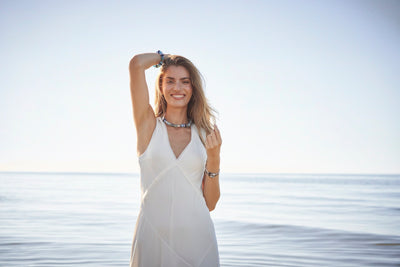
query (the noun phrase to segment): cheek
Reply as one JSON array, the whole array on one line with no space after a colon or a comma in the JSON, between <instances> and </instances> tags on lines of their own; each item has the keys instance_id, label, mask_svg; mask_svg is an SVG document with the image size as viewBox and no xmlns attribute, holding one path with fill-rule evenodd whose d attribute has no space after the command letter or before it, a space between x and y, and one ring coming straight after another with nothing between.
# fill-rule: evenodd
<instances>
[{"instance_id":1,"label":"cheek","mask_svg":"<svg viewBox=\"0 0 400 267\"><path fill-rule=\"evenodd\" d=\"M170 86L166 83L162 83L162 90L164 93L168 91L170 88Z\"/></svg>"},{"instance_id":2,"label":"cheek","mask_svg":"<svg viewBox=\"0 0 400 267\"><path fill-rule=\"evenodd\" d=\"M188 86L187 91L188 94L192 95L193 93L193 91L192 86Z\"/></svg>"}]
</instances>

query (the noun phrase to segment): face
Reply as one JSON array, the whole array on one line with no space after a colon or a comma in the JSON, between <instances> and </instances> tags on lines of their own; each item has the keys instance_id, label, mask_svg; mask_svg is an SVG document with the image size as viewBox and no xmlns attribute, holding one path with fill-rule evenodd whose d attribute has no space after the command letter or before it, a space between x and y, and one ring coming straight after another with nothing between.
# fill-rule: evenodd
<instances>
[{"instance_id":1,"label":"face","mask_svg":"<svg viewBox=\"0 0 400 267\"><path fill-rule=\"evenodd\" d=\"M187 107L192 95L192 87L189 73L187 69L182 66L169 66L163 76L162 85L162 92L167 102L167 106L176 107L180 107L182 108Z\"/></svg>"}]
</instances>

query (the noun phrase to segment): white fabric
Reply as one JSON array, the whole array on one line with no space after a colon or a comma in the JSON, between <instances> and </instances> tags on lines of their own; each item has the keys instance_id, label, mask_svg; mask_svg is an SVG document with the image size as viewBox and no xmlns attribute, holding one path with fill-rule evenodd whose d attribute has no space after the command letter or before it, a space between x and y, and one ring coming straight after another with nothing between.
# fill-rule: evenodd
<instances>
[{"instance_id":1,"label":"white fabric","mask_svg":"<svg viewBox=\"0 0 400 267\"><path fill-rule=\"evenodd\" d=\"M156 126L149 144L145 152L138 157L141 173L141 206L134 233L130 263L130 267L171 267L175 266L184 267L194 266L199 267L210 267L219 266L219 257L216 237L213 223L202 193L201 185L207 156L205 148L200 139L197 127L192 123L191 130L191 140L177 159L170 145L166 126L158 116L156 120Z\"/></svg>"}]
</instances>

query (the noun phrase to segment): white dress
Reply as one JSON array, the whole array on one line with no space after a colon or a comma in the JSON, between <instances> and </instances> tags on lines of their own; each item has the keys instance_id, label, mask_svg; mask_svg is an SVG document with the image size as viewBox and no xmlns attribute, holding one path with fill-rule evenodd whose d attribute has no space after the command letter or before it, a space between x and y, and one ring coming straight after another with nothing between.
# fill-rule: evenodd
<instances>
[{"instance_id":1,"label":"white dress","mask_svg":"<svg viewBox=\"0 0 400 267\"><path fill-rule=\"evenodd\" d=\"M146 151L139 156L141 193L141 205L134 233L130 263L130 267L182 267L195 266L210 267L219 266L219 257L216 237L213 223L202 193L201 185L207 156L205 148L200 139L197 127L192 123L191 130L191 140L177 159L170 145L166 126L160 117L156 117L156 126Z\"/></svg>"}]
</instances>

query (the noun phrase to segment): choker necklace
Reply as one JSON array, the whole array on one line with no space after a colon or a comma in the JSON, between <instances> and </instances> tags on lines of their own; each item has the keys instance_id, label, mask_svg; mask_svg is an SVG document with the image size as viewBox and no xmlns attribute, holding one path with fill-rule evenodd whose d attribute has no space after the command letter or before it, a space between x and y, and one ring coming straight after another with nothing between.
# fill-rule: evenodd
<instances>
[{"instance_id":1,"label":"choker necklace","mask_svg":"<svg viewBox=\"0 0 400 267\"><path fill-rule=\"evenodd\" d=\"M167 125L178 128L189 128L191 126L192 122L190 119L189 122L185 124L175 124L170 122L166 120L164 116L163 115L162 119Z\"/></svg>"}]
</instances>

